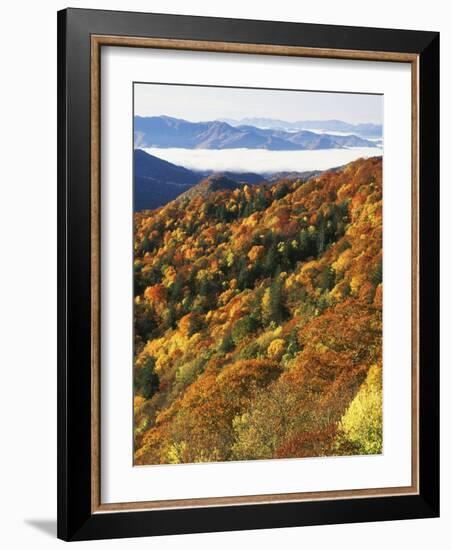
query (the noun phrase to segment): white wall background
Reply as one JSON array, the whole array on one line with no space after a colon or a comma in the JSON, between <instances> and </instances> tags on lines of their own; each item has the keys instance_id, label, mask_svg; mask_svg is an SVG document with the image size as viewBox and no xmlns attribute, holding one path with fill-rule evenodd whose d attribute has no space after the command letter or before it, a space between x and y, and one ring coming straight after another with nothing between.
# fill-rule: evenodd
<instances>
[{"instance_id":1,"label":"white wall background","mask_svg":"<svg viewBox=\"0 0 451 550\"><path fill-rule=\"evenodd\" d=\"M64 2L53 0L38 3L27 1L5 4L2 8L0 110L0 191L0 244L2 255L0 278L0 364L1 368L0 399L1 442L0 463L0 539L3 548L51 548L64 543L56 540L56 168L56 10L66 7ZM323 0L319 2L294 2L290 0L229 0L222 2L207 0L101 1L71 1L71 7L82 7L321 23L435 30L441 32L442 76L442 285L442 519L227 533L83 543L83 547L143 548L151 543L155 549L281 548L305 547L368 550L404 546L411 550L446 547L451 535L451 430L450 370L450 252L451 218L446 207L450 204L450 161L451 33L447 5L441 0L411 0L408 5L387 0L369 4L360 0Z\"/></svg>"}]
</instances>

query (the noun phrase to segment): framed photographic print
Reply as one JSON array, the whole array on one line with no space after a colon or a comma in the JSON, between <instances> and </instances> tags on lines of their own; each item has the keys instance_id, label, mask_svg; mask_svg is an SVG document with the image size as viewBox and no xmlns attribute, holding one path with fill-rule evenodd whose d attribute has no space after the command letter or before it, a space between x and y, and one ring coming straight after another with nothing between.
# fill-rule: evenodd
<instances>
[{"instance_id":1,"label":"framed photographic print","mask_svg":"<svg viewBox=\"0 0 451 550\"><path fill-rule=\"evenodd\" d=\"M69 9L58 13L58 174L59 204L58 537L74 540L432 517L439 514L438 287L439 33L89 10Z\"/></svg>"}]
</instances>

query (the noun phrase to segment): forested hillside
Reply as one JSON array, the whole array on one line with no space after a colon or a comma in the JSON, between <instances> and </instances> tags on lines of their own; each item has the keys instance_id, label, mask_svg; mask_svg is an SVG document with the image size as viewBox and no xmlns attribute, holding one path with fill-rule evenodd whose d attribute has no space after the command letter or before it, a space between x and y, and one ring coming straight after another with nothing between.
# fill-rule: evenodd
<instances>
[{"instance_id":1,"label":"forested hillside","mask_svg":"<svg viewBox=\"0 0 451 550\"><path fill-rule=\"evenodd\" d=\"M306 181L281 180L272 185L233 185L228 178L210 178L162 208L135 213L135 354L134 377L135 464L171 463L380 453L382 449L382 310L382 159L374 158L353 162L339 170L325 172Z\"/></svg>"}]
</instances>

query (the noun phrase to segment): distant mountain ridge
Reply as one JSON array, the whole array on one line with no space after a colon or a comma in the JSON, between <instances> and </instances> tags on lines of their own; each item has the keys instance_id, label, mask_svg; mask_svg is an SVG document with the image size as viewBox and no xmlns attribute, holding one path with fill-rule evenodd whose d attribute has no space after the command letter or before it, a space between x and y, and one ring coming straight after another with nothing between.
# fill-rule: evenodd
<instances>
[{"instance_id":1,"label":"distant mountain ridge","mask_svg":"<svg viewBox=\"0 0 451 550\"><path fill-rule=\"evenodd\" d=\"M379 124L369 123L350 124L341 120L309 120L290 122L277 119L258 117L252 117L238 120L234 119L226 118L220 120L233 126L252 125L258 128L262 128L291 131L310 130L320 130L323 132L336 132L351 133L363 138L378 138L382 139L383 126Z\"/></svg>"},{"instance_id":2,"label":"distant mountain ridge","mask_svg":"<svg viewBox=\"0 0 451 550\"><path fill-rule=\"evenodd\" d=\"M237 126L218 120L203 122L191 122L166 116L146 117L134 116L134 133L135 147L144 148L152 148L219 149L243 148L282 151L332 149L355 147L376 147L376 144L356 135L336 135L324 133L316 133L308 130L290 131L271 128L261 128L247 124Z\"/></svg>"}]
</instances>

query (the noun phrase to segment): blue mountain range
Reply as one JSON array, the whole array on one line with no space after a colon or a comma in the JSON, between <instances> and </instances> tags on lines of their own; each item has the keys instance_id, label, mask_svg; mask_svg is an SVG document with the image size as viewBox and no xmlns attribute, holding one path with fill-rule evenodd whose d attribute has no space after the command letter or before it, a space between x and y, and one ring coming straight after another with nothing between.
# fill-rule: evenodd
<instances>
[{"instance_id":1,"label":"blue mountain range","mask_svg":"<svg viewBox=\"0 0 451 550\"><path fill-rule=\"evenodd\" d=\"M203 122L192 122L181 119L165 116L148 117L134 116L134 134L135 148L152 148L219 149L243 148L254 149L263 149L281 151L333 149L356 147L377 147L376 143L353 134L347 135L337 135L325 133L318 133L308 130L287 131L274 128L261 128L247 124L234 126L226 122L218 120Z\"/></svg>"}]
</instances>

